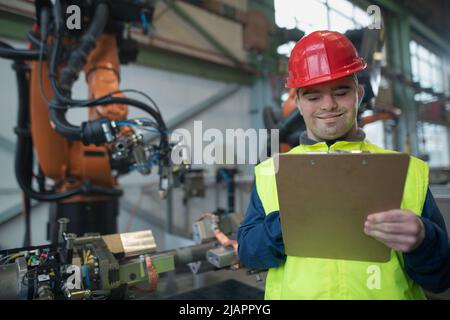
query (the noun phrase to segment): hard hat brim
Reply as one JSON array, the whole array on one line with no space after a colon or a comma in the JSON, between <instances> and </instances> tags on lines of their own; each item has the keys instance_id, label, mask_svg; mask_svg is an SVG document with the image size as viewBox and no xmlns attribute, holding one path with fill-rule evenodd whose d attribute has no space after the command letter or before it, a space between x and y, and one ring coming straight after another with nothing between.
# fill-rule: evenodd
<instances>
[{"instance_id":1,"label":"hard hat brim","mask_svg":"<svg viewBox=\"0 0 450 320\"><path fill-rule=\"evenodd\" d=\"M288 78L285 85L285 88L298 88L303 87L320 84L324 83L345 77L361 71L367 67L367 63L360 57L357 62L353 66L349 68L345 68L345 71L340 72L332 74L325 75L318 77L310 79L307 81L300 81L302 80L293 81Z\"/></svg>"}]
</instances>

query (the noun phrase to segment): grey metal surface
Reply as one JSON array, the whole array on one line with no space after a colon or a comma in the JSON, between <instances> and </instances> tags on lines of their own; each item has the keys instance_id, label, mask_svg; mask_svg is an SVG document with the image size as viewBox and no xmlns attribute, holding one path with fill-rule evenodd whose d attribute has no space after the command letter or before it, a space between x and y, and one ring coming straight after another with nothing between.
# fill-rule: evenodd
<instances>
[{"instance_id":1,"label":"grey metal surface","mask_svg":"<svg viewBox=\"0 0 450 320\"><path fill-rule=\"evenodd\" d=\"M10 153L14 153L15 151L15 143L10 140L2 135L0 135L0 149L6 152Z\"/></svg>"},{"instance_id":2,"label":"grey metal surface","mask_svg":"<svg viewBox=\"0 0 450 320\"><path fill-rule=\"evenodd\" d=\"M172 271L160 277L158 284L158 291L151 293L135 293L135 299L146 300L169 299L178 297L176 296L194 298L185 295L195 290L197 296L202 296L201 290L209 291L211 286L221 285L220 284L229 280L234 280L244 285L243 288L250 287L260 291L260 296L262 300L265 284L266 273L262 273L259 278L255 275L251 275L247 274L247 269L232 270L228 269L223 269L215 271L211 271L195 275L188 273L177 274ZM228 292L216 292L212 298L223 299L229 297ZM246 297L240 297L246 293L237 291L234 296L234 299L240 299Z\"/></svg>"},{"instance_id":3,"label":"grey metal surface","mask_svg":"<svg viewBox=\"0 0 450 320\"><path fill-rule=\"evenodd\" d=\"M10 300L19 299L19 287L17 273L17 268L16 264L9 264L5 265L0 265L0 300Z\"/></svg>"}]
</instances>

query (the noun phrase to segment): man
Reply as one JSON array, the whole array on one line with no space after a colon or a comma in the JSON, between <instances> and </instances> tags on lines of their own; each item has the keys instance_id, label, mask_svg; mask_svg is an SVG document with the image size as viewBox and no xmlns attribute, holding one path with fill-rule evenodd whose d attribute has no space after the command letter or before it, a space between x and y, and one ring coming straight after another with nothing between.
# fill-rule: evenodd
<instances>
[{"instance_id":1,"label":"man","mask_svg":"<svg viewBox=\"0 0 450 320\"><path fill-rule=\"evenodd\" d=\"M445 224L428 187L428 166L417 158L411 157L401 207L395 210L369 214L363 228L365 233L392 248L389 262L381 263L286 256L282 237L273 159L267 160L255 167L255 184L246 216L238 231L238 253L241 260L247 267L263 269L269 268L266 284L265 299L425 299L422 287L434 292L444 291L450 282L450 259L448 239ZM300 144L288 153L307 153L313 151L360 150L375 153L394 152L385 150L366 141L364 132L357 126L356 118L358 106L364 93L363 87L358 84L356 73L367 67L349 40L339 32L319 31L304 37L297 43L290 56L287 88L297 88L297 104L308 129L301 135Z\"/></svg>"}]
</instances>

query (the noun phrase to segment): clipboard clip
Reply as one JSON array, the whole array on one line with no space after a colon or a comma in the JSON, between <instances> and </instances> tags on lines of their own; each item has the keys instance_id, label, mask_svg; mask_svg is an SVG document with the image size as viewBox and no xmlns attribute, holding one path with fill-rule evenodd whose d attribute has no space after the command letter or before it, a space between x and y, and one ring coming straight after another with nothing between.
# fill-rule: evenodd
<instances>
[{"instance_id":1,"label":"clipboard clip","mask_svg":"<svg viewBox=\"0 0 450 320\"><path fill-rule=\"evenodd\" d=\"M328 153L331 154L371 154L371 152L370 151L354 150L349 150L351 151L345 150L334 150Z\"/></svg>"},{"instance_id":2,"label":"clipboard clip","mask_svg":"<svg viewBox=\"0 0 450 320\"><path fill-rule=\"evenodd\" d=\"M347 150L334 150L330 152L324 151L309 152L306 154L371 154L371 152L370 151L354 150L349 151ZM368 159L362 159L362 165L367 165L368 163ZM310 165L314 166L316 163L317 162L313 159L310 160Z\"/></svg>"},{"instance_id":3,"label":"clipboard clip","mask_svg":"<svg viewBox=\"0 0 450 320\"><path fill-rule=\"evenodd\" d=\"M359 150L350 150L352 151L344 150L334 150L332 151L312 151L305 153L308 154L371 154L371 152L369 151L363 150L365 151Z\"/></svg>"}]
</instances>

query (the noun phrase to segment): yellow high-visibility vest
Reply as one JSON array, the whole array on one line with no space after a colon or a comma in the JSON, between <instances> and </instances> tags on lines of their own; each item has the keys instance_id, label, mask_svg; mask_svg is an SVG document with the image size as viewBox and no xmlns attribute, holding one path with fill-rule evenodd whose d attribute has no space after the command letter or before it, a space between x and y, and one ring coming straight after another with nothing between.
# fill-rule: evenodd
<instances>
[{"instance_id":1,"label":"yellow high-visibility vest","mask_svg":"<svg viewBox=\"0 0 450 320\"><path fill-rule=\"evenodd\" d=\"M422 299L426 298L420 286L407 276L405 269L402 253L391 249L391 256L389 261L384 263L287 256L287 260L276 268L269 269L266 281L265 299ZM428 165L411 155L402 199L401 208L409 210L416 214L421 215L428 187ZM279 210L277 190L273 162L273 157L255 166L256 188L266 214ZM329 147L325 142L320 142L313 145L301 145L292 149L289 153L298 154L313 152L326 152L359 150L374 153L393 153L394 151L384 149L365 141L353 142L339 141Z\"/></svg>"}]
</instances>

